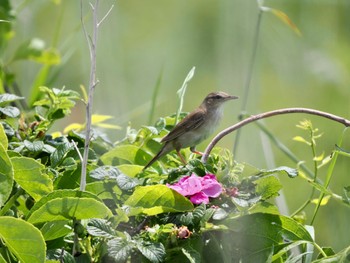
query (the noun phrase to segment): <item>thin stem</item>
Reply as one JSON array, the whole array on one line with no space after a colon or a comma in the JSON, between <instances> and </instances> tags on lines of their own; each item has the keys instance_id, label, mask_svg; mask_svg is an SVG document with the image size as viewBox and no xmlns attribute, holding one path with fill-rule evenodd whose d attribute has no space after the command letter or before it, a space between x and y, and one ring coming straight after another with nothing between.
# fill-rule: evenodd
<instances>
[{"instance_id":1,"label":"thin stem","mask_svg":"<svg viewBox=\"0 0 350 263\"><path fill-rule=\"evenodd\" d=\"M253 50L250 62L248 68L247 79L246 77L244 92L242 105L241 110L241 114L247 111L247 106L250 88L250 86L252 78L254 65L256 60L256 56L258 47L260 30L261 23L263 10L259 7L259 12L257 22L255 29L254 42ZM240 130L238 130L235 139L233 149L233 154L236 155L237 150L240 137Z\"/></svg>"},{"instance_id":2,"label":"thin stem","mask_svg":"<svg viewBox=\"0 0 350 263\"><path fill-rule=\"evenodd\" d=\"M90 75L88 95L88 100L86 106L86 132L85 137L83 158L81 175L80 190L84 192L86 185L86 179L87 167L89 148L91 136L92 111L93 101L93 95L95 87L98 83L96 80L96 47L97 43L98 23L98 14L99 0L96 0L94 6L91 5L93 13L93 33L92 38L89 37L86 31L84 22L81 15L81 19L83 24L83 30L89 44L90 58L91 63L90 68ZM82 0L81 3L82 6Z\"/></svg>"},{"instance_id":3,"label":"thin stem","mask_svg":"<svg viewBox=\"0 0 350 263\"><path fill-rule=\"evenodd\" d=\"M234 125L229 127L217 134L207 147L201 159L204 164L207 160L209 155L214 146L225 136L242 127L252 122L262 119L278 115L296 113L302 113L320 116L340 123L348 127L350 126L350 121L346 119L336 115L330 113L319 111L314 109L302 108L286 108L284 109L280 109L251 116L245 119Z\"/></svg>"}]
</instances>

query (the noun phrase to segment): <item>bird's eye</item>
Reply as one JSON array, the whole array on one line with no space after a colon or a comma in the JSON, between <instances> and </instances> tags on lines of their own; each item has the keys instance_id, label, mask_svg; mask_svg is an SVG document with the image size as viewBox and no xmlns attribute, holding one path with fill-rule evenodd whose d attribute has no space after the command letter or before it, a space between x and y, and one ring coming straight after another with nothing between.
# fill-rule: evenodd
<instances>
[{"instance_id":1,"label":"bird's eye","mask_svg":"<svg viewBox=\"0 0 350 263\"><path fill-rule=\"evenodd\" d=\"M212 98L217 99L221 99L223 97L219 95L216 95Z\"/></svg>"}]
</instances>

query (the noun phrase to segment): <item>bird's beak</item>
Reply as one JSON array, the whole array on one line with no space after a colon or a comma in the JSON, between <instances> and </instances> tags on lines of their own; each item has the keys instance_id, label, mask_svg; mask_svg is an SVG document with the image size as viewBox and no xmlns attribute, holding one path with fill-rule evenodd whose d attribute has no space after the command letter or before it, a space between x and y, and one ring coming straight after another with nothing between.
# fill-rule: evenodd
<instances>
[{"instance_id":1,"label":"bird's beak","mask_svg":"<svg viewBox=\"0 0 350 263\"><path fill-rule=\"evenodd\" d=\"M237 96L229 96L225 99L227 100L231 100L240 98Z\"/></svg>"}]
</instances>

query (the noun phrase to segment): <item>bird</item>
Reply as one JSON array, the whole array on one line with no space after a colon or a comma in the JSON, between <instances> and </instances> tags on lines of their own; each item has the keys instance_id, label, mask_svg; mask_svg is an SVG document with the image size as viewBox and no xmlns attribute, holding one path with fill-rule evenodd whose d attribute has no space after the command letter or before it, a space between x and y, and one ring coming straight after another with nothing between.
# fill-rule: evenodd
<instances>
[{"instance_id":1,"label":"bird","mask_svg":"<svg viewBox=\"0 0 350 263\"><path fill-rule=\"evenodd\" d=\"M191 152L202 155L202 153L195 150L195 146L206 139L213 133L222 117L223 113L223 108L224 102L239 98L236 96L232 96L224 92L221 91L217 92L212 92L208 94L200 105L200 106L191 112L174 127L166 136L162 138L161 143L165 143L164 144L158 153L144 166L143 171L149 167L157 160L175 149L182 162L186 165L186 162L184 158L180 153L180 149L190 147Z\"/></svg>"}]
</instances>

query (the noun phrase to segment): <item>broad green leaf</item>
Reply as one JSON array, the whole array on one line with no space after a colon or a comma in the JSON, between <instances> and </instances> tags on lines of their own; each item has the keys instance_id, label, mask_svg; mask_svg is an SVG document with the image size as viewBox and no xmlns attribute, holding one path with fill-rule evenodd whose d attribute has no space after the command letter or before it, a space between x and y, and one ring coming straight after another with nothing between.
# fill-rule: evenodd
<instances>
[{"instance_id":1,"label":"broad green leaf","mask_svg":"<svg viewBox=\"0 0 350 263\"><path fill-rule=\"evenodd\" d=\"M73 230L71 226L69 226L69 222L66 220L61 220L63 221L58 221L48 222L43 225L40 229L41 232L46 242L47 241L52 240L62 237L66 236L68 234L73 232Z\"/></svg>"},{"instance_id":2,"label":"broad green leaf","mask_svg":"<svg viewBox=\"0 0 350 263\"><path fill-rule=\"evenodd\" d=\"M256 184L256 193L261 196L262 200L266 200L273 197L278 196L278 191L282 189L282 185L278 179L274 176L270 176L266 177L263 177L253 182Z\"/></svg>"},{"instance_id":3,"label":"broad green leaf","mask_svg":"<svg viewBox=\"0 0 350 263\"><path fill-rule=\"evenodd\" d=\"M123 161L129 163L134 164L145 165L150 157L145 151L136 146L132 145L119 145L115 147L115 148L101 156L101 161L106 165L116 165Z\"/></svg>"},{"instance_id":4,"label":"broad green leaf","mask_svg":"<svg viewBox=\"0 0 350 263\"><path fill-rule=\"evenodd\" d=\"M150 186L141 186L137 187L133 194L128 198L125 204L133 208L140 208L144 214L150 215L154 215L167 212L182 212L189 211L193 209L193 204L186 198L175 191L171 189L164 185L154 185Z\"/></svg>"},{"instance_id":5,"label":"broad green leaf","mask_svg":"<svg viewBox=\"0 0 350 263\"><path fill-rule=\"evenodd\" d=\"M11 161L13 165L14 173L14 178L17 183L30 195L37 201L42 197L53 191L53 184L51 180L48 175L42 173L42 171L45 167L40 163L32 158L22 157L12 157Z\"/></svg>"},{"instance_id":6,"label":"broad green leaf","mask_svg":"<svg viewBox=\"0 0 350 263\"><path fill-rule=\"evenodd\" d=\"M122 194L121 190L118 186L116 182L110 181L97 181L99 182L94 182L86 184L86 191L96 195L98 197L103 200L104 199L115 199L116 197L117 196Z\"/></svg>"},{"instance_id":7,"label":"broad green leaf","mask_svg":"<svg viewBox=\"0 0 350 263\"><path fill-rule=\"evenodd\" d=\"M13 184L13 167L5 149L3 145L4 144L0 144L0 180L1 184L0 191L0 208L4 205L6 201L9 197L11 193Z\"/></svg>"},{"instance_id":8,"label":"broad green leaf","mask_svg":"<svg viewBox=\"0 0 350 263\"><path fill-rule=\"evenodd\" d=\"M166 254L165 249L162 243L152 243L146 242L148 243L141 242L137 242L137 247L138 249L142 254L144 256L151 262L157 263L159 262L163 262L164 258Z\"/></svg>"},{"instance_id":9,"label":"broad green leaf","mask_svg":"<svg viewBox=\"0 0 350 263\"><path fill-rule=\"evenodd\" d=\"M43 206L45 206L47 202L52 201L50 200L61 199L67 197L87 198L91 198L96 200L98 201L102 201L97 196L91 193L87 192L82 192L78 190L70 190L66 189L64 190L56 190L43 197L37 202L34 205L26 216L29 218L33 212L34 212Z\"/></svg>"},{"instance_id":10,"label":"broad green leaf","mask_svg":"<svg viewBox=\"0 0 350 263\"><path fill-rule=\"evenodd\" d=\"M312 238L308 232L301 224L290 218L285 216L273 214L259 213L248 215L233 219L228 219L224 221L224 225L225 225L234 232L233 236L235 237L232 241L232 246L233 250L241 251L242 254L238 254L243 263L244 262L265 262L276 246L285 244L287 242L299 241L303 240L304 241L313 242Z\"/></svg>"},{"instance_id":11,"label":"broad green leaf","mask_svg":"<svg viewBox=\"0 0 350 263\"><path fill-rule=\"evenodd\" d=\"M43 237L38 229L29 223L23 220L11 217L0 217L0 236L2 241L7 247L16 257L18 261L23 262L40 263L45 262L46 250L46 246Z\"/></svg>"},{"instance_id":12,"label":"broad green leaf","mask_svg":"<svg viewBox=\"0 0 350 263\"><path fill-rule=\"evenodd\" d=\"M59 220L70 220L74 218L79 220L81 219L100 218L104 218L112 216L111 211L100 201L96 200L96 198L82 197L62 197L49 200L30 214L28 221L34 224ZM77 196L79 193L77 190Z\"/></svg>"},{"instance_id":13,"label":"broad green leaf","mask_svg":"<svg viewBox=\"0 0 350 263\"><path fill-rule=\"evenodd\" d=\"M8 140L6 135L5 130L2 124L0 122L0 146L1 144L6 151L8 148Z\"/></svg>"},{"instance_id":14,"label":"broad green leaf","mask_svg":"<svg viewBox=\"0 0 350 263\"><path fill-rule=\"evenodd\" d=\"M145 166L138 165L122 164L123 165L118 165L117 167L120 171L121 172L126 175L130 177L134 177L141 172L144 167Z\"/></svg>"}]
</instances>

